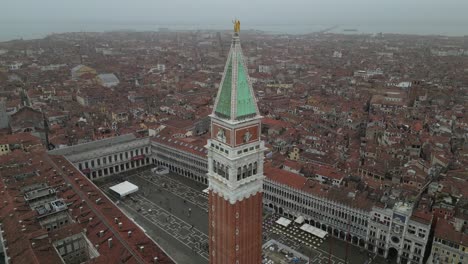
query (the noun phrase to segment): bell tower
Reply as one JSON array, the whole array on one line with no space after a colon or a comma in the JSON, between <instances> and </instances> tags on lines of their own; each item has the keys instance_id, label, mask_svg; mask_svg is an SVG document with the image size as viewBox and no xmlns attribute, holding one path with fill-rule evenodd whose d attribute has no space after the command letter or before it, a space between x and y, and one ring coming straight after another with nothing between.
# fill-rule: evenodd
<instances>
[{"instance_id":1,"label":"bell tower","mask_svg":"<svg viewBox=\"0 0 468 264\"><path fill-rule=\"evenodd\" d=\"M230 49L211 118L211 136L206 146L208 150L209 208L209 236L210 264L217 264L231 263L236 264L256 264L261 263L262 247L262 207L263 163L265 147L260 138L261 126L261 118L248 74L248 69L245 63L241 48L239 36L240 22L235 20L232 42Z\"/></svg>"}]
</instances>

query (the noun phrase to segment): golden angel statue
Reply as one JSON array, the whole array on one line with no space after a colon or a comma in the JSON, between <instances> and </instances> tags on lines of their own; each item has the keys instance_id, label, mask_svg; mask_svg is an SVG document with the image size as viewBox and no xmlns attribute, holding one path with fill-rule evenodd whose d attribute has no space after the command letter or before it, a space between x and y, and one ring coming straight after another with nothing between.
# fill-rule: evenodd
<instances>
[{"instance_id":1,"label":"golden angel statue","mask_svg":"<svg viewBox=\"0 0 468 264\"><path fill-rule=\"evenodd\" d=\"M236 19L236 20L233 21L234 27L234 31L235 33L239 33L240 31L240 21Z\"/></svg>"}]
</instances>

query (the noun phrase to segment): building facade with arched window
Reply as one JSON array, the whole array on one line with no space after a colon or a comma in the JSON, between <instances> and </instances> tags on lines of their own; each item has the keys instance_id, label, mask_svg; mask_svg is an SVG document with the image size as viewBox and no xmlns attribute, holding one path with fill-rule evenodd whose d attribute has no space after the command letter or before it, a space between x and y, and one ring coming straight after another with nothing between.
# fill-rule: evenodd
<instances>
[{"instance_id":1,"label":"building facade with arched window","mask_svg":"<svg viewBox=\"0 0 468 264\"><path fill-rule=\"evenodd\" d=\"M133 134L128 134L120 136L105 139L58 149L48 152L53 155L63 155L87 177L92 180L110 176L129 171L151 164L150 158L151 150L149 137L138 137Z\"/></svg>"},{"instance_id":2,"label":"building facade with arched window","mask_svg":"<svg viewBox=\"0 0 468 264\"><path fill-rule=\"evenodd\" d=\"M369 198L365 191L357 191L356 186L335 186L321 183L292 172L272 167L269 163L261 169L256 159L247 160L238 166L232 167L218 159L212 159L208 165L208 150L201 146L206 145L206 141L189 143L180 139L160 136L139 138L132 134L120 136L51 151L51 154L63 155L92 180L117 174L149 165L165 165L170 171L204 184L208 183L208 167L212 165L212 172L227 179L228 175L233 175L237 181L244 181L261 172L266 176L263 182L263 206L279 214L292 219L302 216L306 223L326 231L332 236L344 240L383 257L394 257L397 263L423 264L431 228L432 216L416 212L412 206L396 204L392 207L382 208ZM256 148L257 144L247 145L235 150L224 148L221 143L211 146L213 152L229 155L248 154Z\"/></svg>"},{"instance_id":3,"label":"building facade with arched window","mask_svg":"<svg viewBox=\"0 0 468 264\"><path fill-rule=\"evenodd\" d=\"M366 248L366 237L369 215L372 205L361 201L362 197L353 193L347 193L345 187L339 188L331 186L326 186L294 173L279 169L273 168L265 168L266 179L264 183L264 206L274 211L279 214L292 219L302 216L306 223L326 231L333 236L348 241L352 244ZM338 199L332 198L342 196Z\"/></svg>"},{"instance_id":4,"label":"building facade with arched window","mask_svg":"<svg viewBox=\"0 0 468 264\"><path fill-rule=\"evenodd\" d=\"M375 205L370 213L369 225L367 232L367 249L372 252L390 259L394 259L398 263L403 263L420 264L424 263L428 243L432 224L432 214L425 213L415 210L413 204L398 202L392 207L384 208Z\"/></svg>"},{"instance_id":5,"label":"building facade with arched window","mask_svg":"<svg viewBox=\"0 0 468 264\"><path fill-rule=\"evenodd\" d=\"M206 176L208 168L207 159L207 152L205 148L179 140L168 138L158 135L157 135L151 139L151 160L153 164L164 166L173 172L204 184L208 184L207 176Z\"/></svg>"}]
</instances>

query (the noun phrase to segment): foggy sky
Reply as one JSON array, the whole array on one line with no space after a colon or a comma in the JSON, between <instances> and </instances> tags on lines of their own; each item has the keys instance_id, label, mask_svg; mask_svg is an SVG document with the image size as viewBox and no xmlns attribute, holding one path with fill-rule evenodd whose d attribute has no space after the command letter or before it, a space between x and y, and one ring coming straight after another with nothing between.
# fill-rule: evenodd
<instances>
[{"instance_id":1,"label":"foggy sky","mask_svg":"<svg viewBox=\"0 0 468 264\"><path fill-rule=\"evenodd\" d=\"M4 0L0 5L0 21L38 22L43 21L101 21L175 23L211 23L230 26L232 19L237 17L241 20L243 25L256 24L276 24L280 25L310 23L322 23L326 24L343 23L424 23L432 24L445 23L468 24L468 0L239 0L235 1L217 0L84 0L77 1L66 0Z\"/></svg>"}]
</instances>

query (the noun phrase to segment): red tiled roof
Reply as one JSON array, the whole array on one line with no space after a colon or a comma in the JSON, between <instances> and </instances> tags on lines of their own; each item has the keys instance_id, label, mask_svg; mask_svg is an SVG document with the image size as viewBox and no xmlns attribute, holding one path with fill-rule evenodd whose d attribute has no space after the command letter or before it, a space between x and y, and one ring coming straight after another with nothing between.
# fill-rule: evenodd
<instances>
[{"instance_id":1,"label":"red tiled roof","mask_svg":"<svg viewBox=\"0 0 468 264\"><path fill-rule=\"evenodd\" d=\"M200 137L200 139L186 138L181 138L175 139L177 138L164 137L160 135L155 136L150 139L154 142L174 148L184 152L188 152L201 157L206 158L207 154L207 149L203 147L206 145L207 139L204 137Z\"/></svg>"},{"instance_id":2,"label":"red tiled roof","mask_svg":"<svg viewBox=\"0 0 468 264\"><path fill-rule=\"evenodd\" d=\"M338 187L320 184L312 180L307 181L307 178L300 175L273 167L271 163L265 163L264 168L264 174L266 178L274 182L286 185L294 189L310 193L315 196L322 197L326 197L331 200L357 208L368 211L370 211L375 202L367 199L368 192L357 192L355 186L351 186L347 187L343 186ZM354 193L354 198L349 198L347 194Z\"/></svg>"},{"instance_id":3,"label":"red tiled roof","mask_svg":"<svg viewBox=\"0 0 468 264\"><path fill-rule=\"evenodd\" d=\"M453 242L457 244L459 244L465 247L468 247L468 235L460 231L456 231L452 224L451 224L446 220L442 218L439 218L435 227L435 237Z\"/></svg>"},{"instance_id":4,"label":"red tiled roof","mask_svg":"<svg viewBox=\"0 0 468 264\"><path fill-rule=\"evenodd\" d=\"M263 125L272 126L277 126L285 128L290 126L291 125L287 122L281 121L282 120L277 120L269 118L264 118L262 119L262 123Z\"/></svg>"},{"instance_id":5,"label":"red tiled roof","mask_svg":"<svg viewBox=\"0 0 468 264\"><path fill-rule=\"evenodd\" d=\"M433 215L432 213L424 210L418 210L414 211L411 217L412 220L425 224L429 225L432 221Z\"/></svg>"},{"instance_id":6,"label":"red tiled roof","mask_svg":"<svg viewBox=\"0 0 468 264\"><path fill-rule=\"evenodd\" d=\"M93 263L154 263L154 257L158 257L160 263L174 263L157 244L153 241L113 203L87 178L62 156L50 156L44 152L28 153L16 151L0 157L1 168L0 175L3 179L0 183L0 188L4 190L0 207L0 220L4 233L4 237L8 242L7 256L11 258L11 263L62 263L53 245L54 242L66 237L83 232L92 245L100 245L97 249L100 255L92 260ZM67 224L56 230L47 232L36 220L36 211L31 210L28 204L24 200L21 188L38 183L46 183L57 190L57 197L65 200L68 205L68 213L74 222ZM36 172L21 180L16 180L13 176ZM107 246L107 239L113 237L112 247ZM116 217L123 224L121 229L114 220ZM98 236L99 230L105 230L103 237ZM138 249L142 244L146 247L143 252ZM132 231L132 236L128 238L127 231ZM100 203L95 202L100 198Z\"/></svg>"},{"instance_id":7,"label":"red tiled roof","mask_svg":"<svg viewBox=\"0 0 468 264\"><path fill-rule=\"evenodd\" d=\"M264 174L265 176L273 181L290 186L296 189L300 189L304 188L306 181L307 183L307 178L295 173L275 168L268 163L265 163L264 168Z\"/></svg>"},{"instance_id":8,"label":"red tiled roof","mask_svg":"<svg viewBox=\"0 0 468 264\"><path fill-rule=\"evenodd\" d=\"M284 162L284 166L286 166L294 170L299 171L302 169L303 165L300 163L296 161L289 160L285 160Z\"/></svg>"},{"instance_id":9,"label":"red tiled roof","mask_svg":"<svg viewBox=\"0 0 468 264\"><path fill-rule=\"evenodd\" d=\"M320 166L315 167L315 174L327 177L328 178L340 180L344 178L345 177L344 173L343 173L339 171L335 168L328 166L318 165Z\"/></svg>"}]
</instances>

